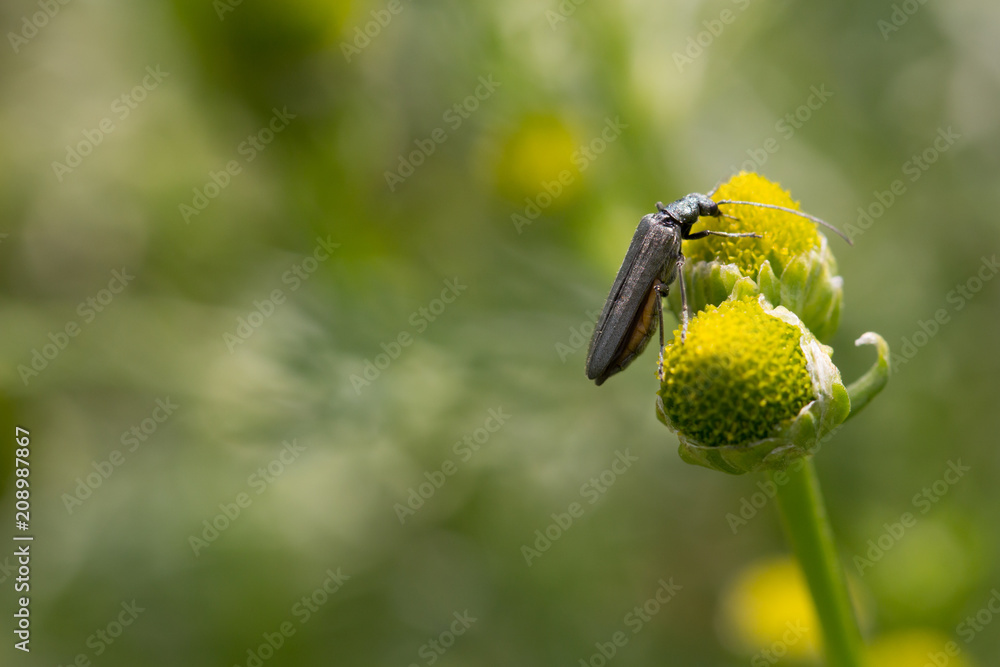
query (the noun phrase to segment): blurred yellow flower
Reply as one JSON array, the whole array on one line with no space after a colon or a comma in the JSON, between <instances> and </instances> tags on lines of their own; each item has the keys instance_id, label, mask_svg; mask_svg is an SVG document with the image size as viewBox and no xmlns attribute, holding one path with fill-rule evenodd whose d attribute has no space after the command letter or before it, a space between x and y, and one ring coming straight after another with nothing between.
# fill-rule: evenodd
<instances>
[{"instance_id":1,"label":"blurred yellow flower","mask_svg":"<svg viewBox=\"0 0 1000 667\"><path fill-rule=\"evenodd\" d=\"M532 114L524 117L516 130L503 142L497 166L497 186L502 194L516 201L528 198L541 208L560 207L570 200L579 186L580 172L573 159L578 147L576 138L566 123L559 117L549 114Z\"/></svg>"},{"instance_id":2,"label":"blurred yellow flower","mask_svg":"<svg viewBox=\"0 0 1000 667\"><path fill-rule=\"evenodd\" d=\"M929 629L913 629L898 632L879 638L866 649L866 666L871 667L925 667L930 664L939 667L972 667L973 663L963 655L958 644L947 636L935 630Z\"/></svg>"},{"instance_id":3,"label":"blurred yellow flower","mask_svg":"<svg viewBox=\"0 0 1000 667\"><path fill-rule=\"evenodd\" d=\"M724 593L720 613L720 629L728 643L745 652L767 653L762 664L773 662L770 658L803 658L816 656L821 646L821 631L812 600L798 564L788 556L760 560L742 570Z\"/></svg>"}]
</instances>

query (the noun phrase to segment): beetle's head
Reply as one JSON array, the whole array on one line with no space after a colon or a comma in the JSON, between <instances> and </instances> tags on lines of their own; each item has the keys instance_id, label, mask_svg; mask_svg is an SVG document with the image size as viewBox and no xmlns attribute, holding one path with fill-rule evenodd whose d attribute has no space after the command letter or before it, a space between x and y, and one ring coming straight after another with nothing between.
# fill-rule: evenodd
<instances>
[{"instance_id":1,"label":"beetle's head","mask_svg":"<svg viewBox=\"0 0 1000 667\"><path fill-rule=\"evenodd\" d=\"M680 224L686 232L696 223L701 216L712 216L717 217L721 214L717 204L711 198L704 194L692 193L670 204L666 209Z\"/></svg>"},{"instance_id":2,"label":"beetle's head","mask_svg":"<svg viewBox=\"0 0 1000 667\"><path fill-rule=\"evenodd\" d=\"M703 194L692 193L685 198L691 201L693 205L697 207L699 216L710 216L717 217L721 214L716 202L708 196Z\"/></svg>"}]
</instances>

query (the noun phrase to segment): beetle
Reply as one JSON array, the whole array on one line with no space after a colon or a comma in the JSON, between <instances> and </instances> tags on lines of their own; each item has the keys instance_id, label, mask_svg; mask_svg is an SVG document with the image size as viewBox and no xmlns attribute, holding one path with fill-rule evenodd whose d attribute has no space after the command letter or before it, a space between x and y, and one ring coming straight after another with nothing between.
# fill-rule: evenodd
<instances>
[{"instance_id":1,"label":"beetle","mask_svg":"<svg viewBox=\"0 0 1000 667\"><path fill-rule=\"evenodd\" d=\"M659 324L660 346L659 375L662 379L664 336L662 299L667 296L670 286L679 275L684 261L681 245L682 240L695 240L711 235L731 237L762 238L756 233L732 233L712 230L690 231L701 216L730 217L720 211L719 205L748 205L781 210L804 217L833 230L850 244L850 240L839 230L820 219L802 212L771 204L731 200L714 201L709 195L691 193L666 206L657 201L657 212L644 216L639 223L594 329L586 360L586 376L600 385L609 377L627 367L644 349ZM681 302L681 342L685 339L689 314L683 278L678 279Z\"/></svg>"}]
</instances>

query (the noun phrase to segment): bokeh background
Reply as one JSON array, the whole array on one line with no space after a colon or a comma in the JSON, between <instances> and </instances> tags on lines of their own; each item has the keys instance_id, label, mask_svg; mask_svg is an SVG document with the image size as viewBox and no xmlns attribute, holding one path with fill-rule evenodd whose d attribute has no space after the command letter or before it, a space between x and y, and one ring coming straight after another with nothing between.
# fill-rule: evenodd
<instances>
[{"instance_id":1,"label":"bokeh background","mask_svg":"<svg viewBox=\"0 0 1000 667\"><path fill-rule=\"evenodd\" d=\"M875 357L852 341L868 329L886 336L899 362L887 390L816 456L832 522L879 665L995 664L1000 642L997 511L1000 288L997 272L1000 139L1000 7L985 0L880 2L423 2L10 0L0 7L4 38L0 63L0 346L5 437L0 463L4 534L14 534L13 425L31 432L31 654L13 650L13 542L1 550L5 664L186 665L713 665L816 664L809 649L816 632L762 476L731 477L681 463L675 438L654 417L654 350L598 389L583 374L589 331L637 222L655 203L710 188L742 167L757 170L788 188L806 209L853 233L854 247L832 240L845 281L845 312L833 346L845 380L857 378ZM893 537L905 512L916 522ZM583 510L565 525L572 502Z\"/></svg>"}]
</instances>

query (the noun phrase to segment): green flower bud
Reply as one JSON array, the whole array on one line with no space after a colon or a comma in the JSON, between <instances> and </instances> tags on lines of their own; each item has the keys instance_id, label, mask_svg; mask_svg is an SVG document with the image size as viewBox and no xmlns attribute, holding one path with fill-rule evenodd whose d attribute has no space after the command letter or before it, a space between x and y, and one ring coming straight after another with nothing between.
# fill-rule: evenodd
<instances>
[{"instance_id":1,"label":"green flower bud","mask_svg":"<svg viewBox=\"0 0 1000 667\"><path fill-rule=\"evenodd\" d=\"M850 400L837 368L830 359L831 349L819 343L797 316L783 307L772 308L763 298L753 296L754 282L744 277L734 284L733 298L716 307L711 305L691 319L684 343L678 331L664 350L664 373L657 399L657 415L663 423L676 432L680 441L680 457L688 462L735 474L766 469L782 469L796 459L814 452L822 438L850 414Z\"/></svg>"},{"instance_id":2,"label":"green flower bud","mask_svg":"<svg viewBox=\"0 0 1000 667\"><path fill-rule=\"evenodd\" d=\"M843 280L837 273L836 261L829 249L826 238L811 220L779 210L742 205L721 205L727 217L713 218L706 222L715 230L735 233L755 232L763 238L737 238L714 236L684 242L683 249L686 260L682 270L691 311L696 312L708 305L719 305L728 298L739 277L751 277L758 292L764 295L773 306L783 306L798 315L819 340L829 340L837 330L843 295ZM755 173L740 172L717 190L713 199L759 202L799 210L799 203L778 185ZM680 312L679 290L671 290L670 305L676 314Z\"/></svg>"}]
</instances>

